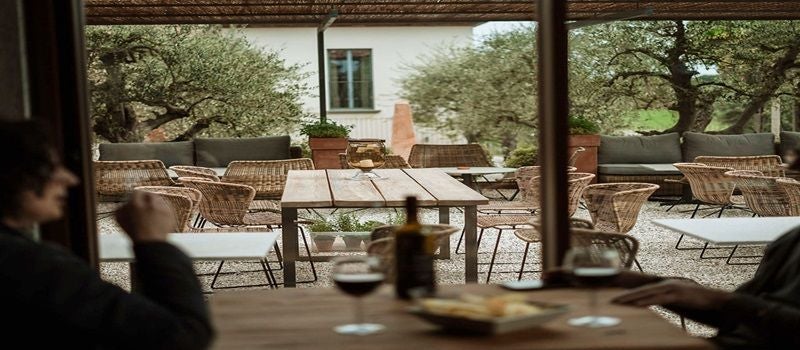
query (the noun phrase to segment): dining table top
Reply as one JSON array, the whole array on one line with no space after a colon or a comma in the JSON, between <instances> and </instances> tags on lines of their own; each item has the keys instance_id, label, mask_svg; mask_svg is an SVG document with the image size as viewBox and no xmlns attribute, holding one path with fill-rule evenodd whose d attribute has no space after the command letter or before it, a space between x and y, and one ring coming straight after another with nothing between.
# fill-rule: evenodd
<instances>
[{"instance_id":1,"label":"dining table top","mask_svg":"<svg viewBox=\"0 0 800 350\"><path fill-rule=\"evenodd\" d=\"M456 349L460 350L483 349L604 349L608 350L653 349L714 349L711 343L704 339L690 336L649 309L612 305L607 301L623 291L616 289L603 289L599 291L600 313L621 318L621 324L606 328L579 328L570 326L565 322L569 318L586 314L589 296L585 289L554 289L526 292L529 300L569 305L569 312L537 328L499 335L475 335L447 333L407 312L410 303L394 298L391 288L384 286L378 292L363 299L366 321L383 324L386 328L383 332L367 336L349 336L336 334L332 327L353 321L354 313L354 299L333 288L309 288L220 292L210 297L212 315L218 333L213 349ZM439 286L439 295L457 295L461 293L484 295L494 295L508 292L495 285L468 284L456 286Z\"/></svg>"},{"instance_id":2,"label":"dining table top","mask_svg":"<svg viewBox=\"0 0 800 350\"><path fill-rule=\"evenodd\" d=\"M281 206L285 208L333 208L404 207L407 196L416 196L420 207L476 206L489 203L487 198L440 170L420 168L421 169L373 169L382 179L368 180L352 180L351 178L357 170L353 169L305 170L289 170L281 201Z\"/></svg>"}]
</instances>

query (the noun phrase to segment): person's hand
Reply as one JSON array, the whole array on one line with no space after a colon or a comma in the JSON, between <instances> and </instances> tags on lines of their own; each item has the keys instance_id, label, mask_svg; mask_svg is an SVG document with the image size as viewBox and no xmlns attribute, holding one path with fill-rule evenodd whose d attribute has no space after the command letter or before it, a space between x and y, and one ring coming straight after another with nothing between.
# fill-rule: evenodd
<instances>
[{"instance_id":1,"label":"person's hand","mask_svg":"<svg viewBox=\"0 0 800 350\"><path fill-rule=\"evenodd\" d=\"M134 191L130 200L115 212L115 217L119 225L130 237L135 242L165 241L168 233L176 229L176 227L174 215L164 200L152 194L141 191Z\"/></svg>"},{"instance_id":2,"label":"person's hand","mask_svg":"<svg viewBox=\"0 0 800 350\"><path fill-rule=\"evenodd\" d=\"M732 293L714 289L707 288L693 282L682 280L670 279L636 288L622 295L616 297L612 299L612 303L642 307L657 305L673 306L698 310L709 310L718 308L733 297Z\"/></svg>"}]
</instances>

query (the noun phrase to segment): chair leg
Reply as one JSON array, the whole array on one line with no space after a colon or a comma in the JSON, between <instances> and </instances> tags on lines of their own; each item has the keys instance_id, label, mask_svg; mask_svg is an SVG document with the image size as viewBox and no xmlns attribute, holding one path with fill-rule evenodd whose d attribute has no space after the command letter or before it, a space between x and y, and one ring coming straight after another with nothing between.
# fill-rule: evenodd
<instances>
[{"instance_id":1,"label":"chair leg","mask_svg":"<svg viewBox=\"0 0 800 350\"><path fill-rule=\"evenodd\" d=\"M700 207L700 204L697 204L690 218L695 218L696 215Z\"/></svg>"},{"instance_id":2,"label":"chair leg","mask_svg":"<svg viewBox=\"0 0 800 350\"><path fill-rule=\"evenodd\" d=\"M519 273L518 277L518 281L521 281L523 274L527 257L529 250L530 243L526 242L525 250L523 255Z\"/></svg>"},{"instance_id":3,"label":"chair leg","mask_svg":"<svg viewBox=\"0 0 800 350\"><path fill-rule=\"evenodd\" d=\"M217 280L221 270L225 261L221 261L213 277L211 285L211 289L216 289L215 284Z\"/></svg>"},{"instance_id":4,"label":"chair leg","mask_svg":"<svg viewBox=\"0 0 800 350\"><path fill-rule=\"evenodd\" d=\"M274 251L275 251L278 264L279 267L278 270L282 270L283 268L283 260L280 248L277 242L274 245ZM269 262L270 261L266 262L269 263Z\"/></svg>"},{"instance_id":5,"label":"chair leg","mask_svg":"<svg viewBox=\"0 0 800 350\"><path fill-rule=\"evenodd\" d=\"M477 243L477 249L480 249L480 245L482 240L483 234L485 230L484 228L481 228L478 236Z\"/></svg>"},{"instance_id":6,"label":"chair leg","mask_svg":"<svg viewBox=\"0 0 800 350\"><path fill-rule=\"evenodd\" d=\"M461 233L458 240L455 251L457 255L458 254L462 254L465 252L459 252L459 249L461 245L464 238L465 230L466 229L462 229Z\"/></svg>"},{"instance_id":7,"label":"chair leg","mask_svg":"<svg viewBox=\"0 0 800 350\"><path fill-rule=\"evenodd\" d=\"M639 259L634 258L634 262L637 267L641 273L642 271L643 273L643 270L638 260Z\"/></svg>"},{"instance_id":8,"label":"chair leg","mask_svg":"<svg viewBox=\"0 0 800 350\"><path fill-rule=\"evenodd\" d=\"M267 284L272 288L270 289L276 289L278 288L276 279L275 278L271 268L266 262L266 258L259 261L261 264L267 280Z\"/></svg>"},{"instance_id":9,"label":"chair leg","mask_svg":"<svg viewBox=\"0 0 800 350\"><path fill-rule=\"evenodd\" d=\"M309 258L310 267L312 272L313 278L313 282L317 282L318 278L313 259L311 259L311 254L310 250L309 245L306 238L305 233L302 227L298 226L304 245L306 253Z\"/></svg>"},{"instance_id":10,"label":"chair leg","mask_svg":"<svg viewBox=\"0 0 800 350\"><path fill-rule=\"evenodd\" d=\"M519 193L520 192L518 188L509 198L508 200L511 201L513 201Z\"/></svg>"},{"instance_id":11,"label":"chair leg","mask_svg":"<svg viewBox=\"0 0 800 350\"><path fill-rule=\"evenodd\" d=\"M503 230L502 229L498 229L498 234L495 245L488 271L486 282L488 284L490 281L491 276L496 257L497 252L501 238Z\"/></svg>"},{"instance_id":12,"label":"chair leg","mask_svg":"<svg viewBox=\"0 0 800 350\"><path fill-rule=\"evenodd\" d=\"M686 325L685 318L684 316L680 316L680 320L681 326L684 331L686 331Z\"/></svg>"}]
</instances>

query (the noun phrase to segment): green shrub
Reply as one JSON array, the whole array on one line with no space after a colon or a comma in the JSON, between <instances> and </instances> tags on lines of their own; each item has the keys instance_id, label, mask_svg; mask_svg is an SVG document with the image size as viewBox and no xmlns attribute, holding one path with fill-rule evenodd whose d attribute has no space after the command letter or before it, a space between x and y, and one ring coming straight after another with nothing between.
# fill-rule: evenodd
<instances>
[{"instance_id":1,"label":"green shrub","mask_svg":"<svg viewBox=\"0 0 800 350\"><path fill-rule=\"evenodd\" d=\"M569 135L592 135L600 133L600 128L598 124L591 120L585 117L581 116L573 116L569 118Z\"/></svg>"},{"instance_id":2,"label":"green shrub","mask_svg":"<svg viewBox=\"0 0 800 350\"><path fill-rule=\"evenodd\" d=\"M331 223L324 219L319 219L321 220L314 220L312 224L308 227L311 232L331 232L336 231L334 227Z\"/></svg>"},{"instance_id":3,"label":"green shrub","mask_svg":"<svg viewBox=\"0 0 800 350\"><path fill-rule=\"evenodd\" d=\"M537 164L538 160L538 150L533 147L520 147L511 152L505 162L506 167L518 168L524 166L532 166Z\"/></svg>"},{"instance_id":4,"label":"green shrub","mask_svg":"<svg viewBox=\"0 0 800 350\"><path fill-rule=\"evenodd\" d=\"M347 138L352 127L339 124L334 121L330 121L324 122L318 121L313 123L303 124L300 133L309 137L310 138Z\"/></svg>"}]
</instances>

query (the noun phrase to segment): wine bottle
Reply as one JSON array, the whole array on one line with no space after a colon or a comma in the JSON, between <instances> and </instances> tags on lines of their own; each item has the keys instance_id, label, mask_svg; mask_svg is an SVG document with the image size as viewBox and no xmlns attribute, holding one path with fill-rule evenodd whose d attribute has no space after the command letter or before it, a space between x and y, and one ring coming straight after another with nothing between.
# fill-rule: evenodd
<instances>
[{"instance_id":1,"label":"wine bottle","mask_svg":"<svg viewBox=\"0 0 800 350\"><path fill-rule=\"evenodd\" d=\"M407 222L395 231L396 293L399 298L409 299L413 296L429 296L435 292L435 278L433 264L433 255L429 248L431 237L424 235L422 231L422 226L417 219L417 198L412 196L406 199Z\"/></svg>"}]
</instances>

